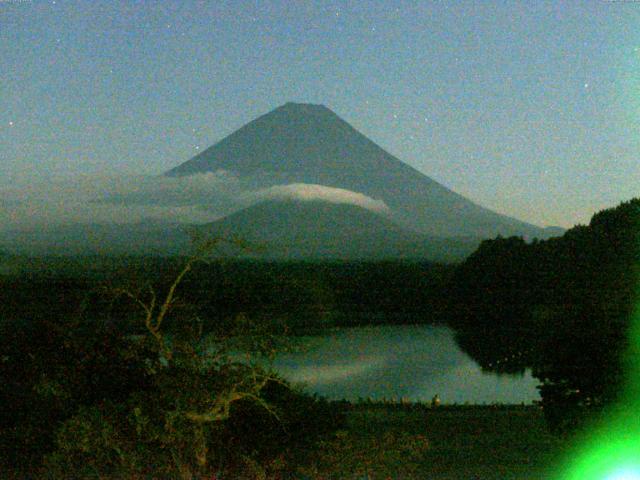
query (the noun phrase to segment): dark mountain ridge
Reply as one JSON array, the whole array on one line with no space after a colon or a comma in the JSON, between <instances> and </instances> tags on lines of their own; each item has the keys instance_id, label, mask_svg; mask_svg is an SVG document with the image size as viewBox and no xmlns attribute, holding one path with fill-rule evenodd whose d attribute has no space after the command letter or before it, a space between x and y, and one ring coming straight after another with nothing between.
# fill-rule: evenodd
<instances>
[{"instance_id":1,"label":"dark mountain ridge","mask_svg":"<svg viewBox=\"0 0 640 480\"><path fill-rule=\"evenodd\" d=\"M0 232L0 247L13 254L42 255L178 255L188 253L192 248L189 231L194 231L208 237L217 236L241 238L255 248L249 252L223 248L218 254L277 260L391 260L398 259L449 262L461 261L479 245L480 238L451 238L431 237L408 230L398 225L386 216L355 205L318 201L268 200L246 208L212 223L203 225L189 225L165 223L154 220L130 224L70 224L44 229Z\"/></svg>"},{"instance_id":2,"label":"dark mountain ridge","mask_svg":"<svg viewBox=\"0 0 640 480\"><path fill-rule=\"evenodd\" d=\"M387 259L416 259L445 262L460 261L473 251L480 243L480 238L452 238L430 237L401 227L385 216L355 205L315 201L289 201L273 200L260 203L242 210L211 224L199 228L206 234L241 238L257 245L262 244L265 249L259 254L264 257L280 259Z\"/></svg>"}]
</instances>

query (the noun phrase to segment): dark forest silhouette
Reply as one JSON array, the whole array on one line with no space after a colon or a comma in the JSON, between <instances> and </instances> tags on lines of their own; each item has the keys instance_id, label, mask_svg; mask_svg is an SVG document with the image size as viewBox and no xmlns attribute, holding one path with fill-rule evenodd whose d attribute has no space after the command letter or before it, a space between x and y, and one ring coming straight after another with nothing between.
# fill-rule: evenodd
<instances>
[{"instance_id":1,"label":"dark forest silhouette","mask_svg":"<svg viewBox=\"0 0 640 480\"><path fill-rule=\"evenodd\" d=\"M522 371L529 366L541 383L540 391L551 426L561 430L576 426L584 409L598 410L616 399L623 379L622 356L627 344L627 334L636 297L639 262L640 200L636 199L595 214L588 226L575 226L561 237L529 243L518 237L500 238L483 242L478 250L459 266L453 276L448 295L451 300L451 324L456 328L459 344L486 369L510 373Z\"/></svg>"}]
</instances>

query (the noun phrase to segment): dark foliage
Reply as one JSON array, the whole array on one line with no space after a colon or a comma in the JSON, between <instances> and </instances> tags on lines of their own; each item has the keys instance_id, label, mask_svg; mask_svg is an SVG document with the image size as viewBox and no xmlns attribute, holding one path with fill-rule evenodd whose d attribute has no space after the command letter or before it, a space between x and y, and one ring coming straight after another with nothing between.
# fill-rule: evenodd
<instances>
[{"instance_id":1,"label":"dark foliage","mask_svg":"<svg viewBox=\"0 0 640 480\"><path fill-rule=\"evenodd\" d=\"M579 226L567 231L563 237L527 243L520 238L499 238L486 242L456 270L450 285L449 297L451 301L450 321L456 329L460 345L486 369L504 372L517 372L529 367L541 382L540 391L551 428L562 431L573 429L585 418L584 411L596 411L615 400L623 383L622 357L627 345L627 333L634 303L640 263L640 200L636 199L595 215L588 226Z\"/></svg>"},{"instance_id":2,"label":"dark foliage","mask_svg":"<svg viewBox=\"0 0 640 480\"><path fill-rule=\"evenodd\" d=\"M339 407L292 390L285 382L272 376L263 388L242 390L244 384L250 384L261 371L223 357L208 365L196 357L200 308L188 301L202 290L190 292L174 303L166 323L175 350L173 360L167 363L141 321L134 302L108 294L114 288L96 288L105 277L48 275L2 279L0 335L0 470L11 471L19 477L38 476L41 463L46 457L45 470L51 478L129 478L149 474L176 478L186 473L234 472L231 479L259 472L283 470L290 459L344 423ZM229 342L233 336L242 336L244 341L228 344L233 347L250 343L258 349L270 340L263 330L254 328L249 320L218 325L220 341ZM229 415L220 421L194 421L187 419L190 412L206 412L216 400L236 388L255 395L232 403ZM145 268L114 274L106 283L115 284L118 279L144 291ZM160 294L166 290L177 270L178 261L167 266L154 287Z\"/></svg>"},{"instance_id":3,"label":"dark foliage","mask_svg":"<svg viewBox=\"0 0 640 480\"><path fill-rule=\"evenodd\" d=\"M56 431L56 450L46 457L45 468L55 478L95 478L136 478L147 475L156 478L211 478L214 474L226 478L257 478L260 473L282 473L297 463L303 463L305 453L316 443L344 425L344 415L338 406L297 392L280 382L270 382L260 395L269 408L249 399L233 403L228 420L220 422L194 423L184 413L203 407L229 383L235 381L231 373L206 371L197 376L191 369L168 368L155 378L156 385L148 391L133 393L125 402L105 401L82 408Z\"/></svg>"},{"instance_id":4,"label":"dark foliage","mask_svg":"<svg viewBox=\"0 0 640 480\"><path fill-rule=\"evenodd\" d=\"M0 456L5 464L15 467L27 467L38 463L43 455L52 449L55 429L82 407L107 400L120 401L127 398L132 391L143 391L149 383L141 357L133 355L123 333L114 326L98 319L62 318L53 311L47 316L34 316L23 321L4 320L0 323L2 360L0 364Z\"/></svg>"},{"instance_id":5,"label":"dark foliage","mask_svg":"<svg viewBox=\"0 0 640 480\"><path fill-rule=\"evenodd\" d=\"M422 263L403 262L317 263L261 263L243 262L217 266L201 266L187 282L185 289L202 308L208 318L232 317L240 313L259 316L265 321L284 321L293 331L307 333L312 329L333 326L353 326L378 322L389 323L402 323L435 322L443 306L442 287L451 267Z\"/></svg>"},{"instance_id":6,"label":"dark foliage","mask_svg":"<svg viewBox=\"0 0 640 480\"><path fill-rule=\"evenodd\" d=\"M290 331L305 333L317 328L364 325L375 323L433 323L438 321L446 303L443 289L454 267L423 262L269 262L236 260L197 265L184 281L177 304L180 309L188 308L202 317L205 331L216 328L243 313L266 324L272 322L278 327L285 323ZM0 306L3 318L25 319L34 316L34 309L46 313L52 309L68 315L76 310L87 292L98 285L129 286L134 290L145 283L148 278L154 278L154 287L165 290L183 262L184 258L132 257L49 257L30 260L33 268L17 276L0 278L7 293L7 304ZM108 305L114 318L118 318L120 328L140 329L140 324L125 304ZM98 307L90 303L87 307L100 314Z\"/></svg>"}]
</instances>

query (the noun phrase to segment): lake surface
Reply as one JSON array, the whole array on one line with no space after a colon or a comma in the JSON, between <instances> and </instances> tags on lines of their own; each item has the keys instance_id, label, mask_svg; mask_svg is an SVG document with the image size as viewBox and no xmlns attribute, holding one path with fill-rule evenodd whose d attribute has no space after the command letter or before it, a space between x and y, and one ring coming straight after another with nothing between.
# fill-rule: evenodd
<instances>
[{"instance_id":1,"label":"lake surface","mask_svg":"<svg viewBox=\"0 0 640 480\"><path fill-rule=\"evenodd\" d=\"M430 401L435 394L439 395L443 403L529 403L540 398L536 386L538 382L528 371L523 375L500 375L484 373L475 362L458 348L451 329L440 326L381 326L337 329L319 336L297 338L293 345L301 351L279 354L274 365L277 371L294 383L304 383L307 391L317 393L330 399L343 399L353 400L370 398L378 400L404 397L412 401Z\"/></svg>"}]
</instances>

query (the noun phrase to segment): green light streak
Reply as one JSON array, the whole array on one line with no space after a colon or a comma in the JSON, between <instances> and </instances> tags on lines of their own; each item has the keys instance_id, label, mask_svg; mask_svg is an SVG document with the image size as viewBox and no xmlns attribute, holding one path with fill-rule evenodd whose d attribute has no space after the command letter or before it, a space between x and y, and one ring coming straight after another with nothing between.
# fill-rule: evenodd
<instances>
[{"instance_id":1,"label":"green light streak","mask_svg":"<svg viewBox=\"0 0 640 480\"><path fill-rule=\"evenodd\" d=\"M559 478L563 480L640 480L640 400L637 394L639 385L640 369L636 354L632 367L626 371L630 372L623 400L616 406L611 408L600 423L593 426L593 430L585 436L570 456L577 459L571 463L569 467ZM632 331L633 344L626 358L633 359L632 353L637 352L640 345L640 327L639 316L636 314Z\"/></svg>"},{"instance_id":2,"label":"green light streak","mask_svg":"<svg viewBox=\"0 0 640 480\"><path fill-rule=\"evenodd\" d=\"M592 426L591 432L585 433L569 456L574 459L559 477L560 480L640 480L640 303L636 303L636 312L633 317L629 335L630 340L628 350L625 355L626 385L620 402L609 409L600 422Z\"/></svg>"},{"instance_id":3,"label":"green light streak","mask_svg":"<svg viewBox=\"0 0 640 480\"><path fill-rule=\"evenodd\" d=\"M588 431L584 432L570 453L565 467L560 469L559 480L640 480L640 287L638 290L635 309L628 334L629 344L623 360L626 374L624 391L619 403L609 409L598 423L592 425ZM619 60L624 69L618 87L622 87L628 120L635 122L640 112L640 40L629 53L627 50ZM636 285L640 285L640 264L634 266L636 270ZM640 243L640 239L636 237L636 242Z\"/></svg>"},{"instance_id":4,"label":"green light streak","mask_svg":"<svg viewBox=\"0 0 640 480\"><path fill-rule=\"evenodd\" d=\"M607 477L606 476L606 480L640 480L640 470L633 468L622 468L617 470L612 474Z\"/></svg>"}]
</instances>

